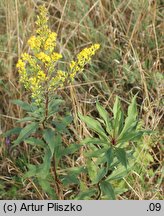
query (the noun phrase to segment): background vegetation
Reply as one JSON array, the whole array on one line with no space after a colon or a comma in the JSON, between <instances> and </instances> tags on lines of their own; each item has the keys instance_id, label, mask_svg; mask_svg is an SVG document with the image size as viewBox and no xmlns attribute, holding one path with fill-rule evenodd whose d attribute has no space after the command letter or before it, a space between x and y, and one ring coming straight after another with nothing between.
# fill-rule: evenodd
<instances>
[{"instance_id":1,"label":"background vegetation","mask_svg":"<svg viewBox=\"0 0 164 216\"><path fill-rule=\"evenodd\" d=\"M65 135L63 141L67 147L70 143L79 142L91 133L84 124L80 123L78 116L78 112L97 118L98 116L95 105L96 99L110 112L110 107L113 107L115 96L119 95L124 110L126 111L132 96L138 92L137 100L139 116L142 120L142 125L147 129L154 130L150 136L145 135L142 141L138 142L135 148L136 163L133 171L122 180L112 182L118 192L117 199L162 199L163 194L162 157L163 146L162 143L163 127L164 123L163 116L164 111L162 97L164 93L163 87L164 55L162 36L164 36L163 13L162 15L163 6L161 0L122 0L50 0L46 1L36 0L6 0L0 2L0 199L48 199L49 197L32 178L24 180L23 175L27 169L26 164L32 158L32 163L38 164L40 159L42 152L35 148L24 143L18 147L12 148L12 141L17 138L13 136L8 139L4 138L3 134L8 130L17 126L16 120L18 120L24 116L24 112L17 106L11 103L11 99L20 99L28 102L28 94L19 83L18 73L15 67L16 63L22 52L28 52L27 39L33 34L35 26L35 16L39 5L45 3L49 9L50 17L49 21L51 29L58 33L58 41L57 45L58 49L63 55L66 63L71 59L83 48L93 43L101 43L101 48L92 62L90 66L85 68L85 72L78 75L72 87L68 86L60 89L58 93L65 99L65 107L72 113L73 121L69 126L69 131L72 137ZM66 158L63 162L63 166L68 167L77 167L86 163L83 156L84 149L82 147L80 152L72 157ZM88 184L86 176L80 176L86 184ZM19 123L23 127L24 123Z\"/></svg>"}]
</instances>

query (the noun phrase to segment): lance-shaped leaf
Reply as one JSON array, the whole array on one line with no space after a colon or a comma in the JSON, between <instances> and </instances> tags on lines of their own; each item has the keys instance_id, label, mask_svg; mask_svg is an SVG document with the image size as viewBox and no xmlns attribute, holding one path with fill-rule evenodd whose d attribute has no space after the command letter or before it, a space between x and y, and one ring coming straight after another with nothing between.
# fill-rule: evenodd
<instances>
[{"instance_id":1,"label":"lance-shaped leaf","mask_svg":"<svg viewBox=\"0 0 164 216\"><path fill-rule=\"evenodd\" d=\"M25 117L17 121L17 123L26 122L30 121L30 122L35 120L35 118L33 117L28 117L30 116L26 117Z\"/></svg>"},{"instance_id":2,"label":"lance-shaped leaf","mask_svg":"<svg viewBox=\"0 0 164 216\"><path fill-rule=\"evenodd\" d=\"M113 161L114 157L114 152L112 147L111 147L106 151L105 156L107 161L108 167L110 167Z\"/></svg>"},{"instance_id":3,"label":"lance-shaped leaf","mask_svg":"<svg viewBox=\"0 0 164 216\"><path fill-rule=\"evenodd\" d=\"M113 134L114 132L113 136L116 137L119 135L122 130L123 126L124 120L123 112L122 111L120 102L118 97L116 97L116 100L113 107L113 113L114 117L113 124Z\"/></svg>"},{"instance_id":4,"label":"lance-shaped leaf","mask_svg":"<svg viewBox=\"0 0 164 216\"><path fill-rule=\"evenodd\" d=\"M126 142L132 141L136 141L140 139L143 135L143 134L147 132L143 130L144 131L139 131L127 132L122 135L121 138L118 139L117 142L119 145L118 144L119 148L121 146Z\"/></svg>"},{"instance_id":5,"label":"lance-shaped leaf","mask_svg":"<svg viewBox=\"0 0 164 216\"><path fill-rule=\"evenodd\" d=\"M133 128L135 124L135 128L137 124L135 123L137 123L136 120L138 114L137 111L136 98L136 94L133 98L131 103L128 108L128 115L126 119L125 118L125 123L122 131L118 139L121 139L123 135L127 132L132 130L132 126Z\"/></svg>"},{"instance_id":6,"label":"lance-shaped leaf","mask_svg":"<svg viewBox=\"0 0 164 216\"><path fill-rule=\"evenodd\" d=\"M93 145L98 144L100 146L102 146L106 147L104 146L108 147L109 146L109 142L98 138L90 137L85 138L84 140L82 140L81 144L89 145Z\"/></svg>"},{"instance_id":7,"label":"lance-shaped leaf","mask_svg":"<svg viewBox=\"0 0 164 216\"><path fill-rule=\"evenodd\" d=\"M95 181L97 177L97 167L95 163L90 159L88 160L87 161L87 167L89 176L93 184L94 184Z\"/></svg>"},{"instance_id":8,"label":"lance-shaped leaf","mask_svg":"<svg viewBox=\"0 0 164 216\"><path fill-rule=\"evenodd\" d=\"M29 104L20 100L13 100L11 101L14 105L15 104L21 107L22 109L27 111L30 112L32 111L32 106Z\"/></svg>"},{"instance_id":9,"label":"lance-shaped leaf","mask_svg":"<svg viewBox=\"0 0 164 216\"><path fill-rule=\"evenodd\" d=\"M115 199L115 194L114 190L112 186L109 182L105 181L104 181L100 183L100 186L102 193L103 191L103 195L104 193L108 198L109 199L115 200L116 198Z\"/></svg>"},{"instance_id":10,"label":"lance-shaped leaf","mask_svg":"<svg viewBox=\"0 0 164 216\"><path fill-rule=\"evenodd\" d=\"M127 156L125 150L121 148L116 148L115 153L117 158L121 163L124 167L125 165L126 170L127 168Z\"/></svg>"},{"instance_id":11,"label":"lance-shaped leaf","mask_svg":"<svg viewBox=\"0 0 164 216\"><path fill-rule=\"evenodd\" d=\"M97 102L96 105L98 111L100 116L102 117L105 122L106 126L106 130L110 136L111 134L112 128L109 116L107 111L101 106L99 102Z\"/></svg>"},{"instance_id":12,"label":"lance-shaped leaf","mask_svg":"<svg viewBox=\"0 0 164 216\"><path fill-rule=\"evenodd\" d=\"M61 137L60 135L56 135L56 137L53 130L49 128L50 129L46 129L43 134L43 136L51 151L51 155L53 155L55 151L55 153L58 157L59 155L57 153L58 152L61 145L62 139L61 141Z\"/></svg>"},{"instance_id":13,"label":"lance-shaped leaf","mask_svg":"<svg viewBox=\"0 0 164 216\"><path fill-rule=\"evenodd\" d=\"M81 120L87 124L87 126L95 132L101 137L106 140L108 140L108 138L105 132L100 123L96 120L88 116L82 116L79 112L79 116Z\"/></svg>"},{"instance_id":14,"label":"lance-shaped leaf","mask_svg":"<svg viewBox=\"0 0 164 216\"><path fill-rule=\"evenodd\" d=\"M44 150L45 152L43 160L43 163L39 165L38 166L37 175L39 178L46 179L46 178L49 174L49 172L51 164L51 152L49 148L45 148Z\"/></svg>"},{"instance_id":15,"label":"lance-shaped leaf","mask_svg":"<svg viewBox=\"0 0 164 216\"><path fill-rule=\"evenodd\" d=\"M126 176L127 176L128 173L133 169L135 162L133 159L129 160L129 165L126 170L122 165L123 164L119 164L115 170L108 176L106 180L108 181L108 180L110 181L122 179Z\"/></svg>"},{"instance_id":16,"label":"lance-shaped leaf","mask_svg":"<svg viewBox=\"0 0 164 216\"><path fill-rule=\"evenodd\" d=\"M14 146L19 144L19 143L23 141L27 138L38 129L39 125L39 123L37 122L32 122L34 123L29 124L22 129L18 137L14 142Z\"/></svg>"},{"instance_id":17,"label":"lance-shaped leaf","mask_svg":"<svg viewBox=\"0 0 164 216\"><path fill-rule=\"evenodd\" d=\"M41 147L45 147L46 144L45 143L43 140L32 137L30 137L26 139L25 142L31 145L37 146L35 145L37 145Z\"/></svg>"}]
</instances>

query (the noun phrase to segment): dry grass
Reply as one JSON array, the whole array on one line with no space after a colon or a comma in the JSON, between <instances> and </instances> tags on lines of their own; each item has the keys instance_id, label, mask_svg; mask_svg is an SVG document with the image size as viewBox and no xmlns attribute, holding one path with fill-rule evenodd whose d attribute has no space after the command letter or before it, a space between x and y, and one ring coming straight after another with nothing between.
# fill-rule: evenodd
<instances>
[{"instance_id":1,"label":"dry grass","mask_svg":"<svg viewBox=\"0 0 164 216\"><path fill-rule=\"evenodd\" d=\"M70 127L72 134L72 140L68 140L65 136L64 141L67 145L72 141L79 141L90 133L85 126L79 123L77 113L89 114L96 115L95 110L95 102L97 99L110 111L109 107L113 105L115 95L119 95L126 109L132 94L138 93L138 108L145 128L155 131L150 137L145 139L138 151L144 153L146 158L139 158L138 163L138 171L134 171L129 177L125 179L125 184L128 189L126 193L120 195L117 199L162 199L163 193L162 183L163 179L162 175L163 157L162 153L163 116L164 112L162 99L164 92L163 88L164 54L162 37L164 34L163 16L162 11L162 1L139 0L131 1L126 0L122 1L112 0L84 0L80 1L62 0L35 1L31 0L8 0L0 2L0 41L0 135L0 178L0 198L5 199L44 199L48 198L35 183L30 179L22 183L21 177L25 169L25 162L33 158L33 162L38 163L39 153L38 151L34 157L32 149L25 145L12 150L6 146L5 141L2 135L6 131L16 126L16 120L22 117L25 114L19 108L11 103L10 100L18 98L28 101L28 93L23 90L18 81L18 74L15 68L15 65L21 53L29 50L26 43L29 36L33 33L35 26L35 16L39 4L46 3L50 13L50 25L52 29L58 33L58 41L57 48L62 52L66 62L73 58L72 53L75 55L84 47L89 44L96 42L101 43L101 50L95 58L94 62L91 67L86 68L85 73L79 75L73 86L68 86L60 90L60 94L65 98L67 105L71 111L74 118L74 122ZM84 164L83 152L83 148L78 157L77 162L72 158L65 159L71 168L76 164ZM17 194L21 194L19 198Z\"/></svg>"}]
</instances>

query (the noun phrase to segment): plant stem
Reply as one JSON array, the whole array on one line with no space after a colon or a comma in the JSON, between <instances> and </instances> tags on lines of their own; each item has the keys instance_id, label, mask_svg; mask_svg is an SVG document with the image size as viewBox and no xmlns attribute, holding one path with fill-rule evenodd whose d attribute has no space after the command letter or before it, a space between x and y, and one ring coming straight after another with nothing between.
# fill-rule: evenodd
<instances>
[{"instance_id":1,"label":"plant stem","mask_svg":"<svg viewBox=\"0 0 164 216\"><path fill-rule=\"evenodd\" d=\"M45 124L47 120L48 116L48 111L49 97L49 93L47 88L45 95L45 115L44 119L42 123L44 130L46 128Z\"/></svg>"},{"instance_id":2,"label":"plant stem","mask_svg":"<svg viewBox=\"0 0 164 216\"><path fill-rule=\"evenodd\" d=\"M53 160L53 173L55 181L55 191L59 200L64 200L63 192L62 188L62 184L60 180L57 175L56 166L56 160L54 155Z\"/></svg>"},{"instance_id":3,"label":"plant stem","mask_svg":"<svg viewBox=\"0 0 164 216\"><path fill-rule=\"evenodd\" d=\"M96 198L96 200L99 200L101 196L101 192L100 183L98 181L97 186L98 190L98 194Z\"/></svg>"},{"instance_id":4,"label":"plant stem","mask_svg":"<svg viewBox=\"0 0 164 216\"><path fill-rule=\"evenodd\" d=\"M48 116L48 108L49 98L49 94L47 89L46 93L46 97L45 106L45 122L47 120Z\"/></svg>"}]
</instances>

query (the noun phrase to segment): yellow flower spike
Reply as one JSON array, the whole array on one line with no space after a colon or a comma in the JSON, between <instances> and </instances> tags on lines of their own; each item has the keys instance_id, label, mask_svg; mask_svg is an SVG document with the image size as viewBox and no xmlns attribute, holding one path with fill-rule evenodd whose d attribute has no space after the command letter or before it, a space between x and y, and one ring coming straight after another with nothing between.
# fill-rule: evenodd
<instances>
[{"instance_id":1,"label":"yellow flower spike","mask_svg":"<svg viewBox=\"0 0 164 216\"><path fill-rule=\"evenodd\" d=\"M40 12L38 16L37 15L37 19L36 23L37 27L36 33L40 35L40 36L44 38L44 42L46 41L47 37L51 32L51 31L48 26L47 21L48 23L48 12L47 7L46 9L44 5L42 6L40 6L39 9Z\"/></svg>"},{"instance_id":2,"label":"yellow flower spike","mask_svg":"<svg viewBox=\"0 0 164 216\"><path fill-rule=\"evenodd\" d=\"M39 7L39 12L40 10L39 16L38 14L36 23L39 28L41 25L41 27L46 24L47 24L48 18L47 13L48 15L48 9L44 6L46 5L43 5Z\"/></svg>"},{"instance_id":3,"label":"yellow flower spike","mask_svg":"<svg viewBox=\"0 0 164 216\"><path fill-rule=\"evenodd\" d=\"M91 58L100 47L100 44L96 44L92 45L92 46L88 48L84 48L77 56L77 60L76 62L74 61L71 62L70 65L71 72L69 76L70 76L70 77L73 82L74 76L75 78L76 73L83 70L86 63L87 64L91 59Z\"/></svg>"},{"instance_id":4,"label":"yellow flower spike","mask_svg":"<svg viewBox=\"0 0 164 216\"><path fill-rule=\"evenodd\" d=\"M54 51L56 44L57 34L49 29L48 24L48 10L43 6L39 6L39 15L37 16L36 25L37 27L35 35L30 37L28 41L29 46L31 50L31 54L23 53L16 66L18 70L20 78L20 82L23 84L26 89L31 91L31 97L37 105L45 101L44 95L45 96L48 88L48 94L53 95L54 91L60 87L64 86L66 80L73 81L77 73L78 72L83 70L86 63L88 63L91 59L91 58L99 48L100 46L99 44L95 44L89 47L82 50L77 56L76 61L71 61L70 65L70 73L67 73L61 70L56 69L57 67L55 63L62 58L61 54Z\"/></svg>"}]
</instances>

